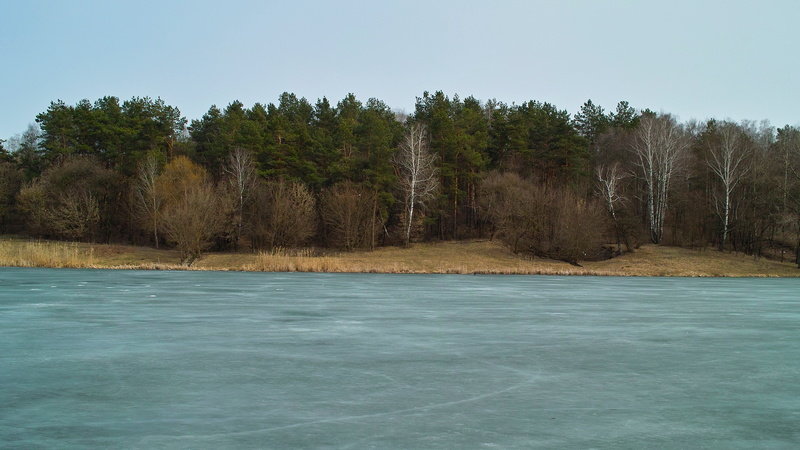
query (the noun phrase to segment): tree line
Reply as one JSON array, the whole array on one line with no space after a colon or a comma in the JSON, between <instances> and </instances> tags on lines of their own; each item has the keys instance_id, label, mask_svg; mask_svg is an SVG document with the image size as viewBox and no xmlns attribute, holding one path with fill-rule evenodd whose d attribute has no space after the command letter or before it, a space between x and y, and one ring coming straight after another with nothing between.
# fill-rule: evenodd
<instances>
[{"instance_id":1,"label":"tree line","mask_svg":"<svg viewBox=\"0 0 800 450\"><path fill-rule=\"evenodd\" d=\"M313 102L284 92L275 103L247 106L235 100L223 109L213 106L199 119L187 121L177 108L158 99L106 97L73 105L53 101L28 129L0 144L0 232L50 238L176 247L187 264L207 249L263 249L314 245L347 250L385 245L407 245L414 240L446 240L488 237L499 239L516 252L576 262L634 249L643 242L737 251L755 255L800 260L800 129L788 125L777 129L766 123L715 120L682 122L668 114L636 109L623 100L610 112L588 100L574 116L549 103L534 101L512 104L424 92L409 115L398 113L376 98L363 102L350 94L334 105L325 98Z\"/></svg>"}]
</instances>

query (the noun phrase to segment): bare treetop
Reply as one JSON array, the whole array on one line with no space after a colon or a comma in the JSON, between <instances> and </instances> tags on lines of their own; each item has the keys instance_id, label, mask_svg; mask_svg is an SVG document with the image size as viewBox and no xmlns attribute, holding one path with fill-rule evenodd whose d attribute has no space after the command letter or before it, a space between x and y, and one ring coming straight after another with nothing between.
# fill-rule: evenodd
<instances>
[{"instance_id":1,"label":"bare treetop","mask_svg":"<svg viewBox=\"0 0 800 450\"><path fill-rule=\"evenodd\" d=\"M659 243L662 238L664 221L667 209L671 178L680 169L690 142L684 129L672 117L663 115L655 117L642 117L634 135L633 150L635 161L647 190L647 209L651 240L655 243Z\"/></svg>"},{"instance_id":2,"label":"bare treetop","mask_svg":"<svg viewBox=\"0 0 800 450\"><path fill-rule=\"evenodd\" d=\"M433 196L439 186L438 173L435 164L437 158L428 151L427 128L423 124L413 123L409 128L394 159L399 175L399 183L405 195L405 241L406 245L410 242L411 230L416 205L424 206L424 202Z\"/></svg>"}]
</instances>

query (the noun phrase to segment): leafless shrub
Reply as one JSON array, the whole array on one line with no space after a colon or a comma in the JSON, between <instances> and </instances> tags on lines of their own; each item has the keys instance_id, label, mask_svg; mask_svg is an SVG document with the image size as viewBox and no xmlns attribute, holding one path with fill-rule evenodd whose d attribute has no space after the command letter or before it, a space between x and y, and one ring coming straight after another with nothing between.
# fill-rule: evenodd
<instances>
[{"instance_id":1,"label":"leafless shrub","mask_svg":"<svg viewBox=\"0 0 800 450\"><path fill-rule=\"evenodd\" d=\"M211 245L214 237L219 233L222 226L224 217L217 192L210 183L205 182L188 188L182 197L174 199L166 204L162 221L162 227L168 239L173 242L181 254L181 264L190 265Z\"/></svg>"},{"instance_id":2,"label":"leafless shrub","mask_svg":"<svg viewBox=\"0 0 800 450\"><path fill-rule=\"evenodd\" d=\"M494 172L484 182L481 189L480 202L482 213L496 227L496 235L515 252L524 252L539 256L562 260L575 264L579 261L594 257L601 247L605 222L602 210L595 202L581 198L569 189L560 189L522 179L516 174Z\"/></svg>"},{"instance_id":3,"label":"leafless shrub","mask_svg":"<svg viewBox=\"0 0 800 450\"><path fill-rule=\"evenodd\" d=\"M494 235L498 236L504 242L516 253L524 250L525 244L534 235L543 229L543 222L546 212L534 185L512 172L493 172L483 181L480 192L479 203L482 213L495 227Z\"/></svg>"},{"instance_id":4,"label":"leafless shrub","mask_svg":"<svg viewBox=\"0 0 800 450\"><path fill-rule=\"evenodd\" d=\"M100 220L100 212L98 202L91 193L84 191L68 192L61 195L58 203L54 207L45 210L46 218L54 232L61 237L72 240L82 240L91 236Z\"/></svg>"},{"instance_id":5,"label":"leafless shrub","mask_svg":"<svg viewBox=\"0 0 800 450\"><path fill-rule=\"evenodd\" d=\"M321 210L328 242L331 246L348 250L369 247L374 231L371 226L382 226L382 222L373 218L374 192L368 190L351 182L345 182L336 185L323 192L321 200Z\"/></svg>"},{"instance_id":6,"label":"leafless shrub","mask_svg":"<svg viewBox=\"0 0 800 450\"><path fill-rule=\"evenodd\" d=\"M221 232L227 211L218 191L209 180L205 170L184 157L178 157L169 162L156 181L156 189L164 200L163 213L160 225L168 240L173 243L180 252L182 264L191 265L211 244L216 236Z\"/></svg>"},{"instance_id":7,"label":"leafless shrub","mask_svg":"<svg viewBox=\"0 0 800 450\"><path fill-rule=\"evenodd\" d=\"M62 163L49 168L38 178L22 189L17 197L19 206L27 218L30 224L27 228L37 234L77 240L92 240L101 226L108 232L120 183L116 175L91 158L79 156L65 159Z\"/></svg>"},{"instance_id":8,"label":"leafless shrub","mask_svg":"<svg viewBox=\"0 0 800 450\"><path fill-rule=\"evenodd\" d=\"M48 200L44 183L39 179L32 182L25 185L17 195L17 204L20 210L27 219L27 223L26 227L29 233L36 235L44 235L48 230L46 218L46 212L48 208Z\"/></svg>"},{"instance_id":9,"label":"leafless shrub","mask_svg":"<svg viewBox=\"0 0 800 450\"><path fill-rule=\"evenodd\" d=\"M22 174L20 170L16 168L14 164L0 160L0 233L4 232L6 228L6 220L13 208L15 198L21 187L22 181Z\"/></svg>"},{"instance_id":10,"label":"leafless shrub","mask_svg":"<svg viewBox=\"0 0 800 450\"><path fill-rule=\"evenodd\" d=\"M281 180L257 183L253 191L253 200L250 207L247 222L247 227L253 248L297 247L306 244L316 231L316 201L312 192L301 182Z\"/></svg>"}]
</instances>

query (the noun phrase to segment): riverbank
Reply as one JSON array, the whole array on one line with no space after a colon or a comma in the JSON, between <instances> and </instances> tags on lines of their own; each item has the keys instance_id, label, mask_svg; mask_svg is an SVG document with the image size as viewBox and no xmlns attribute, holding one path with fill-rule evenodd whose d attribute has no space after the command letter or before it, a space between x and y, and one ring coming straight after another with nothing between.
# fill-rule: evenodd
<instances>
[{"instance_id":1,"label":"riverbank","mask_svg":"<svg viewBox=\"0 0 800 450\"><path fill-rule=\"evenodd\" d=\"M735 253L724 253L709 249L697 250L651 245L643 246L635 252L607 260L584 262L579 268L564 262L537 258L526 258L514 254L497 242L483 240L416 244L409 248L387 247L369 251L318 253L311 250L286 250L267 253L240 252L236 253L208 253L190 268L175 263L180 259L177 251L132 246L41 241L18 239L0 239L0 266L35 267L169 270L205 270L402 273L506 274L587 275L618 276L652 276L799 277L800 271L794 264L769 260Z\"/></svg>"}]
</instances>

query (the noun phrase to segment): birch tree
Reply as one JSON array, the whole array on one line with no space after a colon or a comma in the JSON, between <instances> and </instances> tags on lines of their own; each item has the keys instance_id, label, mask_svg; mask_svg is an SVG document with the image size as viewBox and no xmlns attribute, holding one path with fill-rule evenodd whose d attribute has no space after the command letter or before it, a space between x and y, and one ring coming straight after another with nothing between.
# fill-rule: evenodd
<instances>
[{"instance_id":1,"label":"birch tree","mask_svg":"<svg viewBox=\"0 0 800 450\"><path fill-rule=\"evenodd\" d=\"M621 170L617 162L610 166L605 166L601 165L596 168L597 190L607 211L612 218L617 244L618 252L621 251L621 241L623 238L622 228L617 213L618 205L623 203L627 200L622 194L621 181L629 175ZM626 247L630 250L627 239L625 238Z\"/></svg>"},{"instance_id":2,"label":"birch tree","mask_svg":"<svg viewBox=\"0 0 800 450\"><path fill-rule=\"evenodd\" d=\"M784 188L784 196L786 199L786 210L791 212L794 217L794 226L796 235L795 256L795 262L800 269L800 139L800 135L795 130L792 136L783 135L784 141L788 138L789 142L782 142L781 145L786 145L785 150L785 163L786 161Z\"/></svg>"},{"instance_id":3,"label":"birch tree","mask_svg":"<svg viewBox=\"0 0 800 450\"><path fill-rule=\"evenodd\" d=\"M399 150L394 159L400 185L405 198L404 231L404 242L406 246L410 243L411 233L416 207L424 207L424 202L432 197L438 188L439 184L438 177L438 172L435 166L436 156L430 153L428 148L427 131L424 125L415 123L410 126L401 143Z\"/></svg>"},{"instance_id":4,"label":"birch tree","mask_svg":"<svg viewBox=\"0 0 800 450\"><path fill-rule=\"evenodd\" d=\"M227 162L223 169L227 177L227 181L235 200L235 211L234 224L235 228L234 247L238 249L242 231L245 205L251 194L256 178L256 169L252 154L248 151L238 147L229 154Z\"/></svg>"},{"instance_id":5,"label":"birch tree","mask_svg":"<svg viewBox=\"0 0 800 450\"><path fill-rule=\"evenodd\" d=\"M782 206L785 213L789 201L788 194L790 189L791 178L794 160L793 159L800 151L800 129L788 125L777 130L777 139L776 143L782 160L782 172L783 177L782 184Z\"/></svg>"},{"instance_id":6,"label":"birch tree","mask_svg":"<svg viewBox=\"0 0 800 450\"><path fill-rule=\"evenodd\" d=\"M160 217L163 204L163 197L157 187L157 181L159 174L159 164L157 158L151 154L146 157L139 165L137 172L133 193L135 206L141 220L153 234L154 244L157 249L159 246L159 237Z\"/></svg>"},{"instance_id":7,"label":"birch tree","mask_svg":"<svg viewBox=\"0 0 800 450\"><path fill-rule=\"evenodd\" d=\"M709 149L709 156L706 163L720 182L720 192L714 195L715 209L721 221L721 233L720 250L724 249L730 230L732 203L732 195L737 186L750 170L747 164L747 154L740 129L734 123L723 123L718 129L718 140Z\"/></svg>"},{"instance_id":8,"label":"birch tree","mask_svg":"<svg viewBox=\"0 0 800 450\"><path fill-rule=\"evenodd\" d=\"M689 140L685 131L671 116L646 116L641 118L639 125L635 132L632 147L636 165L639 170L646 189L646 211L651 241L656 244L661 242L663 235L664 218L667 210L671 178L678 170L689 145Z\"/></svg>"}]
</instances>

